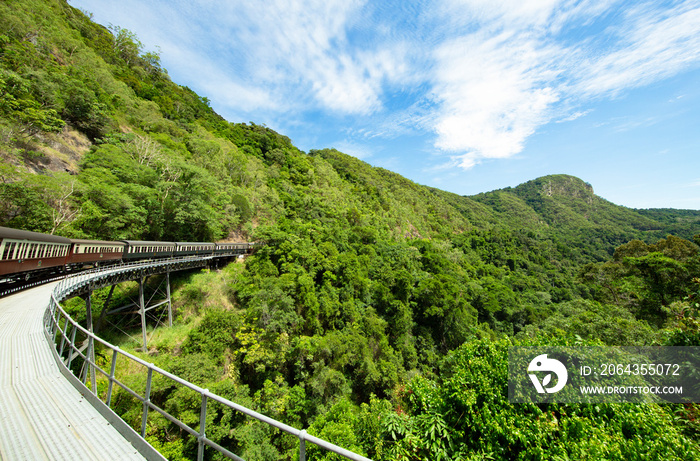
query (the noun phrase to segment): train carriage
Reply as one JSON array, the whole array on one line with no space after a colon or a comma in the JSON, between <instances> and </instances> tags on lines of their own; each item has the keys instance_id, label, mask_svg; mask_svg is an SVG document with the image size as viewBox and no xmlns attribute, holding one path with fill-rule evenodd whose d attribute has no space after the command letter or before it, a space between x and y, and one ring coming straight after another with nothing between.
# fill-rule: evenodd
<instances>
[{"instance_id":1,"label":"train carriage","mask_svg":"<svg viewBox=\"0 0 700 461\"><path fill-rule=\"evenodd\" d=\"M122 259L125 261L131 261L141 259L155 259L172 257L176 247L175 242L132 241L134 240L124 240L120 242L125 243Z\"/></svg>"},{"instance_id":2,"label":"train carriage","mask_svg":"<svg viewBox=\"0 0 700 461\"><path fill-rule=\"evenodd\" d=\"M250 254L258 244L244 243L174 242L137 241L133 240L112 241L73 239L27 231L8 228L0 226L0 293L7 293L7 287L24 286L26 281L46 280L58 275L104 264L168 258L175 256L212 256L224 259L239 255Z\"/></svg>"},{"instance_id":3,"label":"train carriage","mask_svg":"<svg viewBox=\"0 0 700 461\"><path fill-rule=\"evenodd\" d=\"M20 278L28 280L30 276L30 270L32 276L62 271L70 250L71 242L68 238L15 229L0 227L0 278L15 280Z\"/></svg>"},{"instance_id":4,"label":"train carriage","mask_svg":"<svg viewBox=\"0 0 700 461\"><path fill-rule=\"evenodd\" d=\"M215 247L215 243L193 242L176 242L176 248L174 256L191 256L212 255L214 251Z\"/></svg>"},{"instance_id":5,"label":"train carriage","mask_svg":"<svg viewBox=\"0 0 700 461\"><path fill-rule=\"evenodd\" d=\"M251 243L216 243L213 255L241 255L249 253L251 249Z\"/></svg>"},{"instance_id":6,"label":"train carriage","mask_svg":"<svg viewBox=\"0 0 700 461\"><path fill-rule=\"evenodd\" d=\"M121 261L125 246L125 242L119 242L95 240L75 239L71 239L71 250L66 260L66 264L72 267L95 266L103 264L115 263Z\"/></svg>"}]
</instances>

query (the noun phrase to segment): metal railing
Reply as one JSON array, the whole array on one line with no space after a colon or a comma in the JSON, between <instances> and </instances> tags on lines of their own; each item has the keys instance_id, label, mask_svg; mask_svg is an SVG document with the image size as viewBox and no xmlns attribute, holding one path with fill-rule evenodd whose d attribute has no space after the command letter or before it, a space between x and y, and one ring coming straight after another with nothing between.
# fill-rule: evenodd
<instances>
[{"instance_id":1,"label":"metal railing","mask_svg":"<svg viewBox=\"0 0 700 461\"><path fill-rule=\"evenodd\" d=\"M75 365L74 361L79 358L83 361L79 378L86 387L90 376L90 391L111 408L115 384L142 404L141 426L140 435L145 438L149 413L156 412L198 440L198 449L197 460L203 460L205 447L210 447L231 459L242 460L240 457L207 437L206 424L208 402L216 402L294 436L299 439L299 461L306 461L306 441L311 442L326 450L356 461L370 461L369 459L283 423L210 392L121 349L98 337L72 319L59 303L66 298L79 286L83 286L103 273L116 270L130 270L142 263L124 264L116 268L97 269L64 279L54 289L44 319L47 336L52 339L59 355L68 369ZM158 375L179 385L186 387L200 396L199 424L197 428L191 427L155 404L150 400L154 375ZM147 376L144 394L142 395L115 377L119 356L147 368ZM100 344L105 349L111 351L111 362L108 370L101 368L95 359L95 344ZM98 395L96 380L96 372L108 380L106 395L102 396ZM164 262L152 262L158 264Z\"/></svg>"}]
</instances>

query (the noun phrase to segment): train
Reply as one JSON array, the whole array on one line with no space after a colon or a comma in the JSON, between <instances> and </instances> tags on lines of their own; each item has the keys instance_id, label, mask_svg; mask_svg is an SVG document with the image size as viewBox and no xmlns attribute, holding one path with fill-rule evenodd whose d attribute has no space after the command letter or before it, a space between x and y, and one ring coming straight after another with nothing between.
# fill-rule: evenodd
<instances>
[{"instance_id":1,"label":"train","mask_svg":"<svg viewBox=\"0 0 700 461\"><path fill-rule=\"evenodd\" d=\"M125 240L113 241L75 239L4 227L0 227L0 284L15 284L38 278L45 278L99 266L144 260L150 260L166 258L202 256L232 257L252 253L255 243L178 242Z\"/></svg>"}]
</instances>

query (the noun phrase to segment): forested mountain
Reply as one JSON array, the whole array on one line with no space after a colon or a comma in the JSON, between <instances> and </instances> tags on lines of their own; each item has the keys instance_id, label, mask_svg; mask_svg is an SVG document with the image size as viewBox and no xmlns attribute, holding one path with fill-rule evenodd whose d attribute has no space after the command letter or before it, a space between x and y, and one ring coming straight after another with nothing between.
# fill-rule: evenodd
<instances>
[{"instance_id":1,"label":"forested mountain","mask_svg":"<svg viewBox=\"0 0 700 461\"><path fill-rule=\"evenodd\" d=\"M515 405L507 402L507 347L516 344L700 345L698 304L700 265L700 210L632 210L596 197L591 186L577 178L557 174L511 188L465 197L423 186L329 148L302 153L287 137L259 124L226 122L210 108L208 100L171 81L157 54L145 50L133 33L115 26L101 27L62 0L2 0L0 12L0 225L76 237L181 241L239 239L266 243L253 256L220 272L190 274L177 282L178 327L153 338L149 360L221 395L376 459L699 459L697 405ZM293 459L295 443L263 425L212 408L216 430L209 435L247 459ZM174 460L194 456L196 443L164 420L149 421L148 439ZM196 418L188 396L171 388L154 388L152 398L181 418ZM127 421L140 425L140 407L123 395L114 400ZM128 336L104 332L131 348ZM100 310L99 293L92 304Z\"/></svg>"}]
</instances>

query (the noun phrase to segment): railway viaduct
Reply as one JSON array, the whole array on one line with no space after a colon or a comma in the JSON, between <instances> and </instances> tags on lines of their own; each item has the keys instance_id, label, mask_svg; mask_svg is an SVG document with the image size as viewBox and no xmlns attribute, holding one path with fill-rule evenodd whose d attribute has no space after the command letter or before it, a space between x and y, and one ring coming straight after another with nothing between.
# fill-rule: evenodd
<instances>
[{"instance_id":1,"label":"railway viaduct","mask_svg":"<svg viewBox=\"0 0 700 461\"><path fill-rule=\"evenodd\" d=\"M352 460L368 459L225 399L167 372L104 341L92 333L91 309L86 309L88 315L87 326L80 325L65 313L60 302L71 297L82 296L90 308L90 296L93 290L110 286L129 280L139 280L139 301L137 307L141 316L144 348L147 341L145 319L146 311L167 304L171 314L169 282L169 272L209 266L218 262L215 255L133 263L85 272L62 280L50 282L0 299L0 461L81 459L86 460L160 460L164 459L144 438L149 413L158 412L196 439L199 447L198 460L203 459L205 450L215 450L234 460L243 459L206 437L207 402L215 401L278 428L299 439L299 460L305 461L306 442L310 442ZM160 375L179 385L188 387L201 396L199 427L189 427L152 403L149 398L153 375ZM131 427L110 409L111 398L117 387L141 401L143 409L141 431ZM147 375L145 391L130 389L115 376L117 362L123 360L139 362ZM167 274L167 300L148 307L144 299L143 286L145 278L157 274ZM106 369L101 368L95 360L95 347L111 358ZM108 390L99 395L97 379L108 381Z\"/></svg>"}]
</instances>

